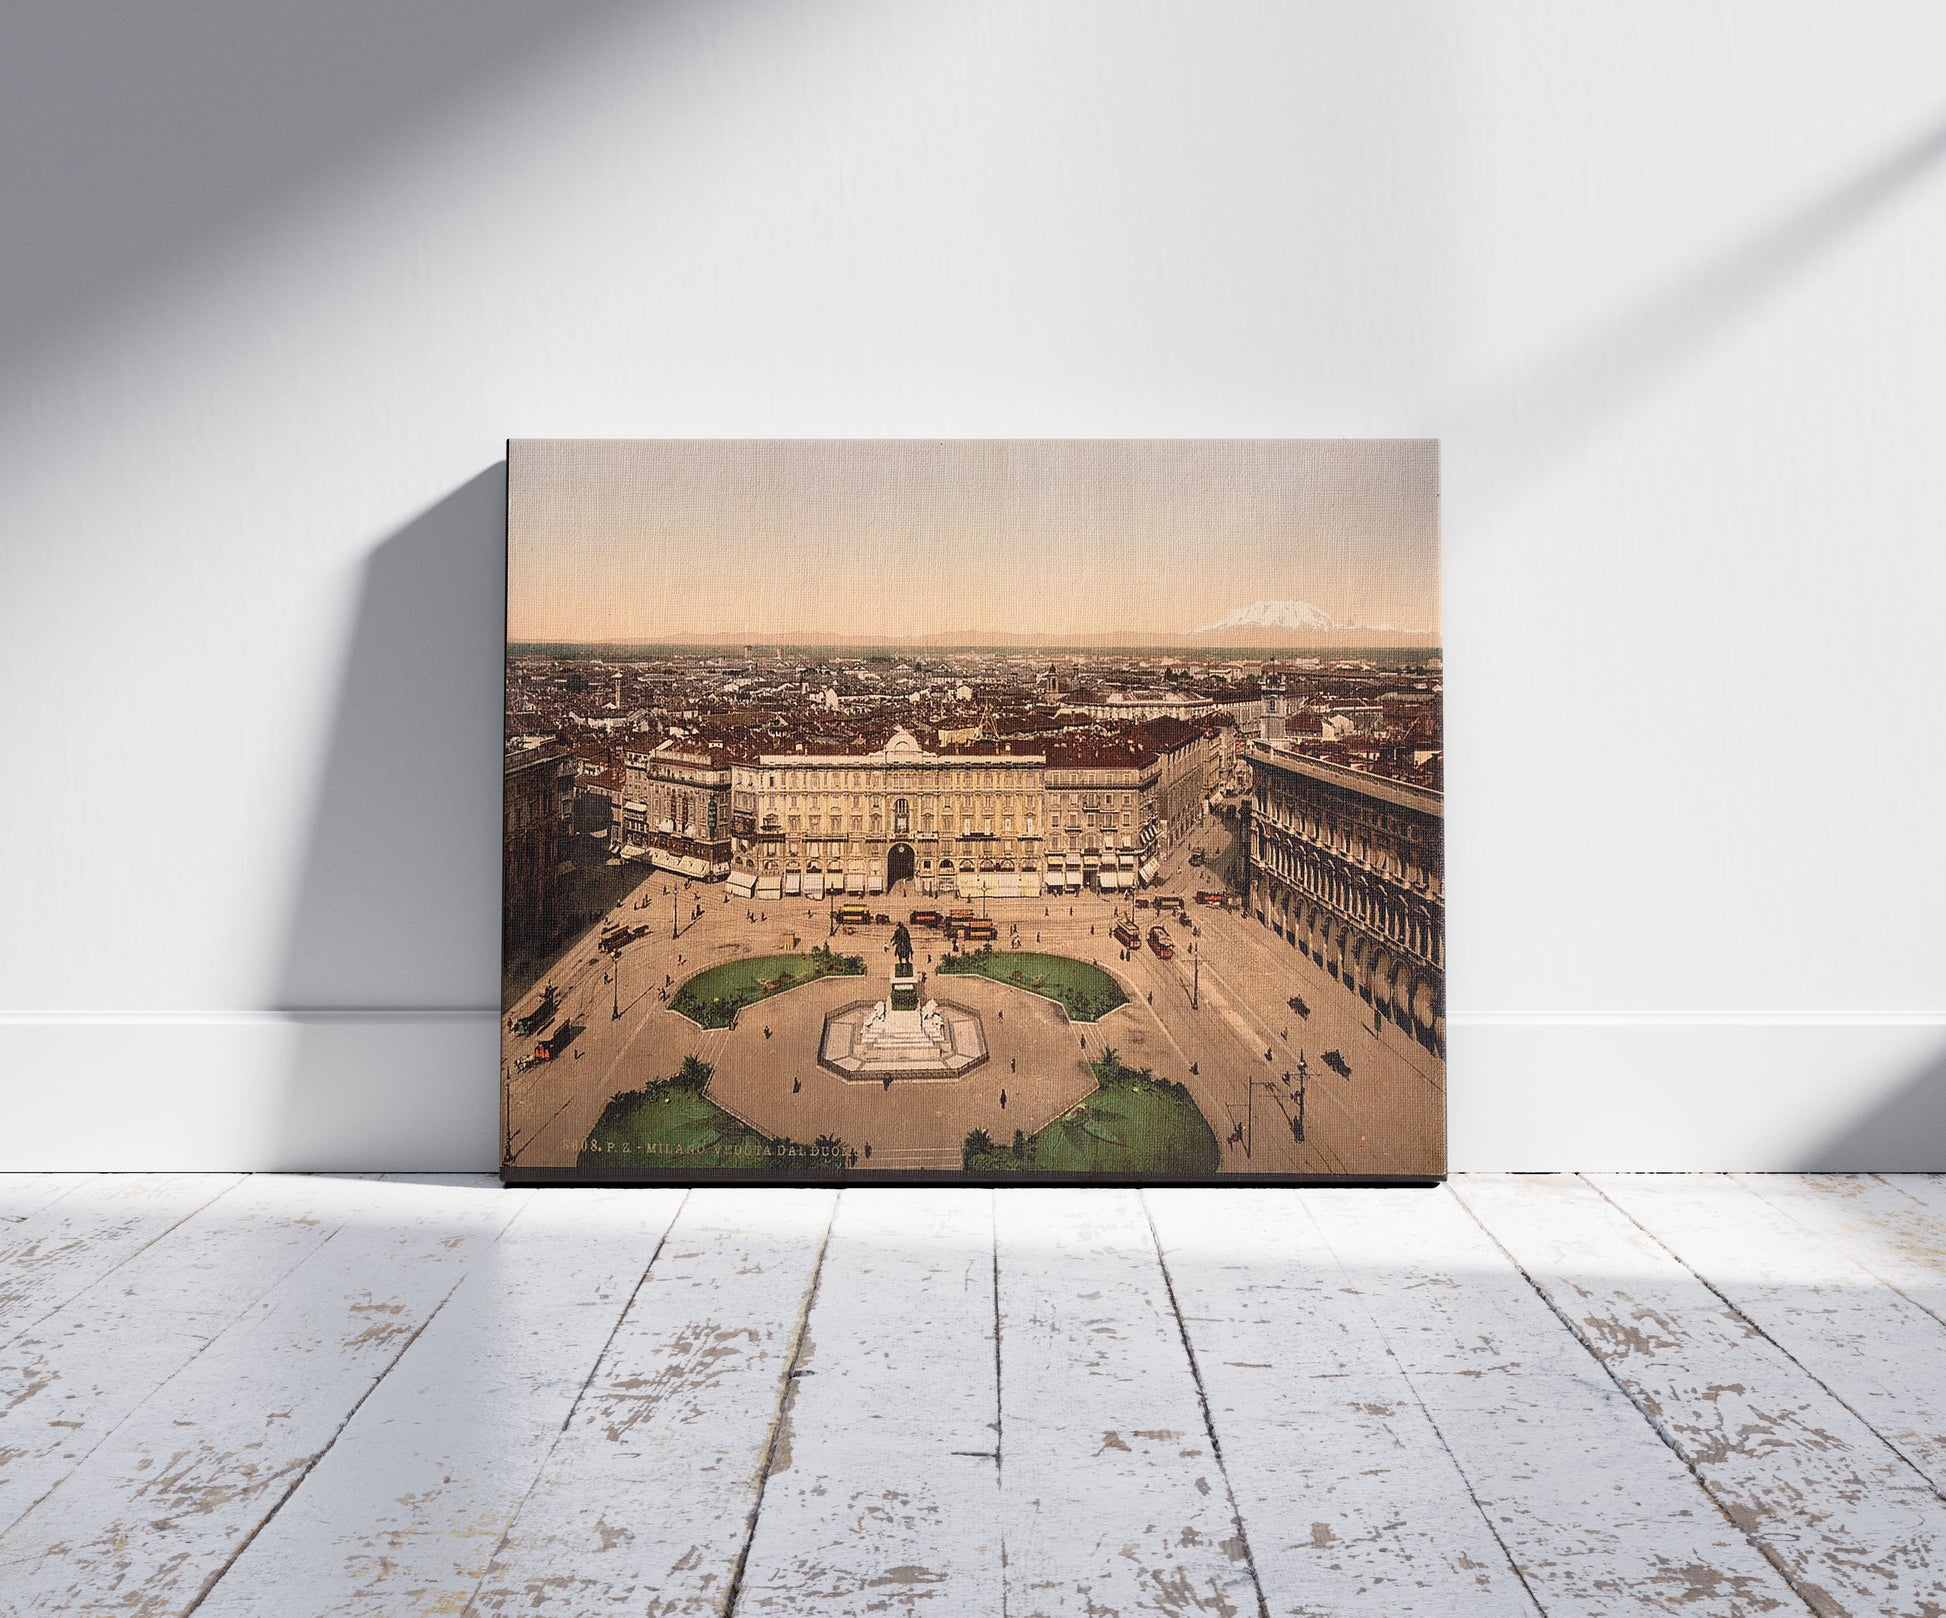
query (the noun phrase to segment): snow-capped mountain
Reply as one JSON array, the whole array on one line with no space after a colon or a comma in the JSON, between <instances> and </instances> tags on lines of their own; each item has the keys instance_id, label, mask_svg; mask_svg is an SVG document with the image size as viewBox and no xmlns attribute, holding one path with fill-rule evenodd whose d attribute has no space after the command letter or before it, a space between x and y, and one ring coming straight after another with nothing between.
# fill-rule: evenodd
<instances>
[{"instance_id":1,"label":"snow-capped mountain","mask_svg":"<svg viewBox=\"0 0 1946 1618\"><path fill-rule=\"evenodd\" d=\"M1349 627L1340 623L1325 611L1307 602L1296 600L1258 600L1246 606L1235 609L1219 620L1191 631L1195 635L1205 635L1244 627L1326 632Z\"/></svg>"}]
</instances>

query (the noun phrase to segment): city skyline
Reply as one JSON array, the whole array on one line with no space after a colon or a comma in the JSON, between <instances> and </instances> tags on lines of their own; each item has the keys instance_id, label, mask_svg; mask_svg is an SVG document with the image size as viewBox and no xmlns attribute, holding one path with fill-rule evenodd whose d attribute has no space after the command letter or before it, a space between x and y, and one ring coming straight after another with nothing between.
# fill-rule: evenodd
<instances>
[{"instance_id":1,"label":"city skyline","mask_svg":"<svg viewBox=\"0 0 1946 1618\"><path fill-rule=\"evenodd\" d=\"M671 441L535 440L510 443L508 640L521 643L646 644L773 642L800 644L1186 645L1291 647L1438 642L1438 452L1435 441ZM1289 608L1297 627L1242 627L1195 633L1257 604Z\"/></svg>"}]
</instances>

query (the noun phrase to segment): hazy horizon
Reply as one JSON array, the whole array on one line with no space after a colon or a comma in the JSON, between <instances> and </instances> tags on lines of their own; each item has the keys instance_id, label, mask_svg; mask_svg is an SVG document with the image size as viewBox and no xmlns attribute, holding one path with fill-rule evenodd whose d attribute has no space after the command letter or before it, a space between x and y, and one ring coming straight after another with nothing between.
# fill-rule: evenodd
<instances>
[{"instance_id":1,"label":"hazy horizon","mask_svg":"<svg viewBox=\"0 0 1946 1618\"><path fill-rule=\"evenodd\" d=\"M1188 633L1259 601L1305 601L1345 627L1333 631L1227 628L1203 642L1211 649L1310 650L1440 642L1438 445L1427 440L775 441L526 440L509 445L508 641L549 644L875 644L1108 650L1200 644Z\"/></svg>"}]
</instances>

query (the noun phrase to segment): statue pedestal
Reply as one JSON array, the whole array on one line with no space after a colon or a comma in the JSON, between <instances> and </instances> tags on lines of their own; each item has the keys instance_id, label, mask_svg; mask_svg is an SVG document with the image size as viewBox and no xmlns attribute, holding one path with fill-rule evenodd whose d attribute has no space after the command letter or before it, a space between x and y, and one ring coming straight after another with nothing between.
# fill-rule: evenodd
<instances>
[{"instance_id":1,"label":"statue pedestal","mask_svg":"<svg viewBox=\"0 0 1946 1618\"><path fill-rule=\"evenodd\" d=\"M890 999L854 1002L827 1015L818 1055L819 1064L847 1079L889 1084L899 1080L952 1080L989 1059L979 1015L952 1003L919 1000L916 974L894 975Z\"/></svg>"}]
</instances>

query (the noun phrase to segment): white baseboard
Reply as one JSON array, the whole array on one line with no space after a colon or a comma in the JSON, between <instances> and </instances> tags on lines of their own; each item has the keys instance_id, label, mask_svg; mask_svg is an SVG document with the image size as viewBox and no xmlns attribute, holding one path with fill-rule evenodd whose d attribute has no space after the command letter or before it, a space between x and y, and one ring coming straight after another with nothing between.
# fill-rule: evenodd
<instances>
[{"instance_id":1,"label":"white baseboard","mask_svg":"<svg viewBox=\"0 0 1946 1618\"><path fill-rule=\"evenodd\" d=\"M396 1013L221 1013L86 1015L0 1018L9 1058L0 1077L0 1168L16 1170L354 1170L491 1171L497 1169L499 1049L492 1010Z\"/></svg>"},{"instance_id":2,"label":"white baseboard","mask_svg":"<svg viewBox=\"0 0 1946 1618\"><path fill-rule=\"evenodd\" d=\"M489 1010L412 1012L10 1013L0 1016L8 1057L0 1074L0 1170L369 1170L492 1171L497 1165L497 1017ZM1454 1170L1946 1170L1946 1017L1918 1015L1564 1017L1514 1014L1454 1016L1452 1027L1450 1161Z\"/></svg>"},{"instance_id":3,"label":"white baseboard","mask_svg":"<svg viewBox=\"0 0 1946 1618\"><path fill-rule=\"evenodd\" d=\"M1455 1171L1934 1171L1946 1169L1946 1020L1929 1014L1867 1016L1469 1017L1456 1020L1450 1035L1449 1160Z\"/></svg>"}]
</instances>

